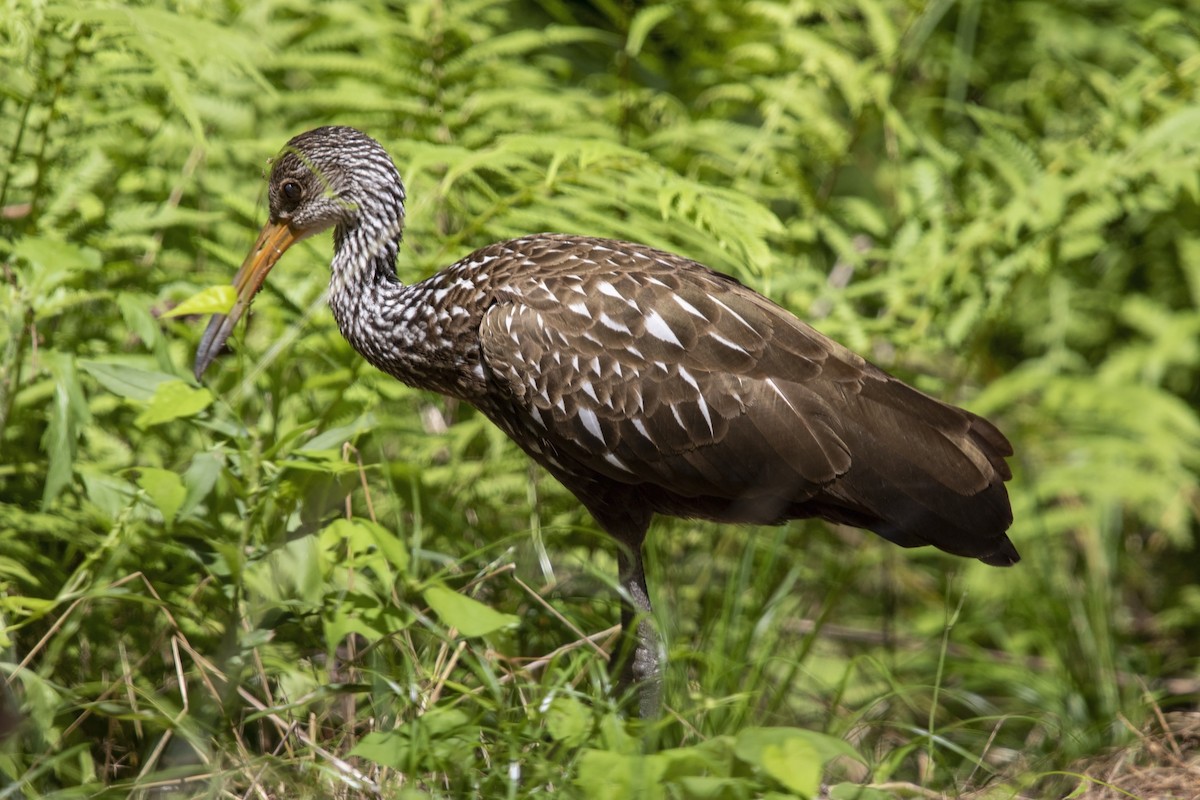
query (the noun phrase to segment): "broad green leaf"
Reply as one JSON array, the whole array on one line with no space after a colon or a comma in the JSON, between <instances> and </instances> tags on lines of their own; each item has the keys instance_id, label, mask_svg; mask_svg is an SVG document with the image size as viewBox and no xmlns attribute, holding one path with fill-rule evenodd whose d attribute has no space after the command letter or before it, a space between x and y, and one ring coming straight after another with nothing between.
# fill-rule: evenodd
<instances>
[{"instance_id":1,"label":"broad green leaf","mask_svg":"<svg viewBox=\"0 0 1200 800\"><path fill-rule=\"evenodd\" d=\"M863 762L862 756L847 742L839 738L822 733L799 728L785 727L748 727L739 732L736 737L736 754L745 760L752 760L749 755L768 745L777 744L790 739L797 739L805 741L813 747L823 763L840 756Z\"/></svg>"},{"instance_id":2,"label":"broad green leaf","mask_svg":"<svg viewBox=\"0 0 1200 800\"><path fill-rule=\"evenodd\" d=\"M185 299L169 311L161 315L164 319L187 315L198 315L227 314L233 306L236 300L236 292L232 285L220 285L209 287L200 291Z\"/></svg>"},{"instance_id":3,"label":"broad green leaf","mask_svg":"<svg viewBox=\"0 0 1200 800\"><path fill-rule=\"evenodd\" d=\"M137 484L147 495L151 501L161 511L168 530L172 525L176 515L186 496L186 489L180 476L174 472L160 468L140 467L138 471Z\"/></svg>"},{"instance_id":4,"label":"broad green leaf","mask_svg":"<svg viewBox=\"0 0 1200 800\"><path fill-rule=\"evenodd\" d=\"M764 771L788 789L805 797L815 797L820 789L822 768L816 749L806 742L797 738L789 738L780 743L766 746L761 753L759 764Z\"/></svg>"},{"instance_id":5,"label":"broad green leaf","mask_svg":"<svg viewBox=\"0 0 1200 800\"><path fill-rule=\"evenodd\" d=\"M519 619L516 615L499 612L480 602L440 585L434 585L425 589L422 594L427 604L435 611L446 626L457 629L461 635L468 637L483 636L503 628L518 625Z\"/></svg>"},{"instance_id":6,"label":"broad green leaf","mask_svg":"<svg viewBox=\"0 0 1200 800\"><path fill-rule=\"evenodd\" d=\"M732 736L716 736L691 746L664 750L654 756L664 762L664 779L673 779L688 776L717 776L728 777L735 774L735 764L736 760L734 750L735 742Z\"/></svg>"},{"instance_id":7,"label":"broad green leaf","mask_svg":"<svg viewBox=\"0 0 1200 800\"><path fill-rule=\"evenodd\" d=\"M123 398L145 402L150 401L159 385L166 382L179 381L177 376L165 373L152 371L117 363L82 360L78 365L109 391Z\"/></svg>"},{"instance_id":8,"label":"broad green leaf","mask_svg":"<svg viewBox=\"0 0 1200 800\"><path fill-rule=\"evenodd\" d=\"M641 741L628 730L622 718L614 714L607 714L600 719L599 734L599 742L605 750L626 754L633 754L641 752Z\"/></svg>"},{"instance_id":9,"label":"broad green leaf","mask_svg":"<svg viewBox=\"0 0 1200 800\"><path fill-rule=\"evenodd\" d=\"M54 599L48 599L17 595L6 595L0 598L0 609L19 617L28 615L33 616L39 616L50 611L57 605L58 601Z\"/></svg>"},{"instance_id":10,"label":"broad green leaf","mask_svg":"<svg viewBox=\"0 0 1200 800\"><path fill-rule=\"evenodd\" d=\"M136 418L135 423L139 428L146 429L158 424L180 418L192 416L207 408L214 400L210 391L205 387L194 388L187 385L184 381L176 379L158 385L148 407Z\"/></svg>"},{"instance_id":11,"label":"broad green leaf","mask_svg":"<svg viewBox=\"0 0 1200 800\"><path fill-rule=\"evenodd\" d=\"M61 728L54 726L54 717L61 713L64 689L39 674L37 670L23 669L13 671L11 680L19 685L22 712L36 725L38 730L50 735L49 745L58 747Z\"/></svg>"},{"instance_id":12,"label":"broad green leaf","mask_svg":"<svg viewBox=\"0 0 1200 800\"><path fill-rule=\"evenodd\" d=\"M580 758L575 782L588 800L656 800L667 796L662 780L665 764L663 760L639 754L624 754L599 750L586 750Z\"/></svg>"},{"instance_id":13,"label":"broad green leaf","mask_svg":"<svg viewBox=\"0 0 1200 800\"><path fill-rule=\"evenodd\" d=\"M821 777L825 763L837 756L846 756L862 761L861 757L845 741L823 734L796 728L776 728L752 727L741 730L736 736L735 753L739 759L758 767L788 789L805 797L814 797L819 790Z\"/></svg>"}]
</instances>

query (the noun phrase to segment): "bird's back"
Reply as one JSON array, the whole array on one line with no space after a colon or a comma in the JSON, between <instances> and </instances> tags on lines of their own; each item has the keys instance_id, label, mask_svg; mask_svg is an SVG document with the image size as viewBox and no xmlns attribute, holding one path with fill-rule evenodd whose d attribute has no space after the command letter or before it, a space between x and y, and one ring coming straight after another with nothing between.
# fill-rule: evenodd
<instances>
[{"instance_id":1,"label":"bird's back","mask_svg":"<svg viewBox=\"0 0 1200 800\"><path fill-rule=\"evenodd\" d=\"M1005 532L1013 520L1004 484L1011 476L1004 458L1013 452L1006 438L987 420L924 395L877 368L735 280L683 258L643 246L592 238L542 234L486 247L459 263L484 278L471 287L484 301L478 317L478 349L484 394L473 401L597 513L600 505L624 504L659 513L732 522L779 522L790 518L819 517L869 529L902 546L927 545L1000 565L1019 559Z\"/></svg>"}]
</instances>

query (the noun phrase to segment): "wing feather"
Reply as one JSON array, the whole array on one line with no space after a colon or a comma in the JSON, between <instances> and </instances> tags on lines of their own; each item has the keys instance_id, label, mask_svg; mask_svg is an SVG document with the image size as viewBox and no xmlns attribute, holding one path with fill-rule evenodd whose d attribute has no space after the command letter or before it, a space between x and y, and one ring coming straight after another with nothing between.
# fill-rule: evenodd
<instances>
[{"instance_id":1,"label":"wing feather","mask_svg":"<svg viewBox=\"0 0 1200 800\"><path fill-rule=\"evenodd\" d=\"M560 268L530 272L507 298L502 297L484 314L480 329L482 360L508 406L496 415L529 420L528 430L542 441L541 449L569 462L569 469L641 487L660 512L729 520L776 521L789 517L818 515L870 528L903 545L933 543L952 552L999 560L1016 557L1004 533L1012 519L1002 481L1011 476L1003 457L1013 452L1001 433L986 420L915 391L737 282L684 259L636 246L610 242L594 254L573 254Z\"/></svg>"}]
</instances>

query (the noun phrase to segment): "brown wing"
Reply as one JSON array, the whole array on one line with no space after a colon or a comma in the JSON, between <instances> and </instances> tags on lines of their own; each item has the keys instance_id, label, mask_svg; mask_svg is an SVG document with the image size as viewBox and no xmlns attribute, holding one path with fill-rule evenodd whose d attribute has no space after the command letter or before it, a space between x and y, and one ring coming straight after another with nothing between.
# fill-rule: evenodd
<instances>
[{"instance_id":1,"label":"brown wing","mask_svg":"<svg viewBox=\"0 0 1200 800\"><path fill-rule=\"evenodd\" d=\"M488 311L480 328L484 361L546 451L607 479L656 489L645 493L663 513L704 516L727 521L777 521L791 517L818 516L867 527L905 546L930 543L952 552L987 558L1000 549L1011 517L1002 483L1009 475L1002 457L1011 452L1002 435L982 419L929 398L887 375L739 283L684 259L637 246L608 242L555 269L530 276L517 301L501 302Z\"/></svg>"}]
</instances>

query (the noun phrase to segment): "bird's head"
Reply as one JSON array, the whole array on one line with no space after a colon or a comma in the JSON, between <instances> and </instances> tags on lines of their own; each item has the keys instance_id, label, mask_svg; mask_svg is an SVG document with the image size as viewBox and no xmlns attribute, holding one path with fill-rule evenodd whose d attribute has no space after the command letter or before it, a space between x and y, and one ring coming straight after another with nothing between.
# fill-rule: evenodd
<instances>
[{"instance_id":1,"label":"bird's head","mask_svg":"<svg viewBox=\"0 0 1200 800\"><path fill-rule=\"evenodd\" d=\"M193 370L198 379L220 350L281 256L294 243L332 227L342 230L353 228L368 217L380 225L397 226L396 231L378 230L375 234L397 236L403 220L404 189L398 173L388 153L373 139L352 127L328 126L310 130L291 139L271 164L268 189L269 217L233 281L237 297L228 315L214 314L200 342Z\"/></svg>"},{"instance_id":2,"label":"bird's head","mask_svg":"<svg viewBox=\"0 0 1200 800\"><path fill-rule=\"evenodd\" d=\"M404 188L390 156L374 139L353 128L342 126L327 126L308 131L293 138L271 162L268 191L271 223L288 225L297 240L335 226L354 226L363 210L392 212L387 216L403 215Z\"/></svg>"}]
</instances>

